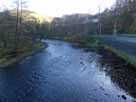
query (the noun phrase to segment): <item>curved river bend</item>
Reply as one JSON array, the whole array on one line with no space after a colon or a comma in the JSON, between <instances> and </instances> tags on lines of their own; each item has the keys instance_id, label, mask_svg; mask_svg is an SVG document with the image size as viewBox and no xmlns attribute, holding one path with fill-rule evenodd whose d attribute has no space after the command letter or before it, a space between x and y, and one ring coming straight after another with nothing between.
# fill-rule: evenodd
<instances>
[{"instance_id":1,"label":"curved river bend","mask_svg":"<svg viewBox=\"0 0 136 102\"><path fill-rule=\"evenodd\" d=\"M125 93L125 92L112 82L109 76L107 76L105 72L101 70L102 68L101 64L99 62L100 56L93 52L86 52L81 49L74 48L71 44L62 41L52 40L46 40L46 43L48 43L48 48L37 54L27 58L18 64L13 67L5 69L0 69L0 102L133 102L134 99L130 96ZM125 95L127 99L126 100L123 98L118 96L121 95Z\"/></svg>"}]
</instances>

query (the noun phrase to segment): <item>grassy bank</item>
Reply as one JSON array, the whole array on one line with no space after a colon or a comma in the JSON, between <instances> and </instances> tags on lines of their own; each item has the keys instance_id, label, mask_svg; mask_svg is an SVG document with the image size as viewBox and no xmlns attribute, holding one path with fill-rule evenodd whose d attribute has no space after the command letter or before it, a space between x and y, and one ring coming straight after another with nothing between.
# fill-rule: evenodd
<instances>
[{"instance_id":1,"label":"grassy bank","mask_svg":"<svg viewBox=\"0 0 136 102\"><path fill-rule=\"evenodd\" d=\"M112 52L120 58L124 60L126 64L130 64L134 66L135 68L136 66L136 57L135 57L124 52L119 50L107 45L104 45L104 48L111 52Z\"/></svg>"},{"instance_id":2,"label":"grassy bank","mask_svg":"<svg viewBox=\"0 0 136 102\"><path fill-rule=\"evenodd\" d=\"M99 53L103 49L106 51L110 52L114 55L113 56L115 55L116 56L121 60L123 60L124 63L127 64L131 65L135 67L136 67L136 59L135 57L128 54L122 51L118 50L117 49L110 46L104 43L102 42L104 41L102 41L96 37L83 37L79 36L81 37L68 37L62 38L66 41L71 42L75 42L80 43L83 47L87 47L91 49L93 49L91 48L95 49L95 51Z\"/></svg>"},{"instance_id":3,"label":"grassy bank","mask_svg":"<svg viewBox=\"0 0 136 102\"><path fill-rule=\"evenodd\" d=\"M36 43L32 46L34 47L24 47L20 49L20 52L19 50L17 55L15 55L11 50L5 49L0 49L0 68L4 68L15 64L26 57L31 55L42 50L42 49L46 47L43 43Z\"/></svg>"}]
</instances>

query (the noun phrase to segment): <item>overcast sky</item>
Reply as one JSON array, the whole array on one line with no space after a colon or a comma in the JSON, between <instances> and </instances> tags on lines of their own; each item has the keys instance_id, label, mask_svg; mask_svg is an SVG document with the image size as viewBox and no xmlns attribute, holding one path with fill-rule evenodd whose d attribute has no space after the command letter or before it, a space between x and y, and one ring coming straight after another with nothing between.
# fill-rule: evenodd
<instances>
[{"instance_id":1,"label":"overcast sky","mask_svg":"<svg viewBox=\"0 0 136 102\"><path fill-rule=\"evenodd\" d=\"M54 16L61 16L66 14L79 13L87 13L94 14L98 12L99 11L98 9L99 5L101 7L101 11L102 11L106 8L110 8L115 2L115 0L24 0L27 1L27 6L28 6L27 8L33 11L35 11L43 15ZM12 0L0 0L0 6L1 8L6 7L10 7L12 1L13 3L13 0Z\"/></svg>"}]
</instances>

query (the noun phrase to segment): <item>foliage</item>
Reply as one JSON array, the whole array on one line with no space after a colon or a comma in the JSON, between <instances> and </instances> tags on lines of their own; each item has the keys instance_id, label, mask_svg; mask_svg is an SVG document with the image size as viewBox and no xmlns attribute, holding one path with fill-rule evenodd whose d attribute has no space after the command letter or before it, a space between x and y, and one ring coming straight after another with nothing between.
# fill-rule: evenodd
<instances>
[{"instance_id":1,"label":"foliage","mask_svg":"<svg viewBox=\"0 0 136 102\"><path fill-rule=\"evenodd\" d=\"M88 35L99 34L99 30L100 30L99 24L101 23L102 27L102 34L108 34L110 35L114 33L121 34L132 34L136 33L136 19L135 21L136 13L136 0L116 0L116 3L110 8L112 9L107 9L99 14L94 15L84 14L75 14L62 16L61 18L55 18L52 23L51 26L51 33L57 33L59 37L60 35L58 34L63 34L67 36L67 35L71 36L72 35Z\"/></svg>"},{"instance_id":2,"label":"foliage","mask_svg":"<svg viewBox=\"0 0 136 102\"><path fill-rule=\"evenodd\" d=\"M30 16L31 12L27 11L24 10L22 14L22 19L21 28L20 32L16 33L16 23L17 19L16 14L16 10L9 10L11 11L5 10L7 11L0 12L0 62L4 62L8 60L6 59L13 58L19 56L20 56L25 53L29 52L30 50L35 48L35 45L37 45L43 37L45 33L46 31L47 33L48 26L47 28L48 23L44 22L44 24L41 24L38 19L32 16ZM16 42L15 44L16 36L19 36ZM17 49L16 47L16 43L18 44ZM27 13L27 16L24 14Z\"/></svg>"}]
</instances>

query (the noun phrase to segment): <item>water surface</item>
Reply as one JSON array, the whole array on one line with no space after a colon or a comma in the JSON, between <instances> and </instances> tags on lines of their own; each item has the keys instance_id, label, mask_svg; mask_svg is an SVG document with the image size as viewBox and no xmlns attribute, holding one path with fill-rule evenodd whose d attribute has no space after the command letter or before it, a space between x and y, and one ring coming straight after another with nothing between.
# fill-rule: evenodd
<instances>
[{"instance_id":1,"label":"water surface","mask_svg":"<svg viewBox=\"0 0 136 102\"><path fill-rule=\"evenodd\" d=\"M72 47L72 45L68 43L62 41L52 40L46 40L47 45L48 43L48 48L45 49L41 52L32 56L27 58L18 64L12 67L4 69L0 69L0 102L133 102L134 99L130 96L124 91L118 87L118 85L113 83L108 75L102 70L102 66L99 61L101 57L101 56L97 54L94 52L86 52L82 49L79 49ZM124 94L127 99L126 100L120 96Z\"/></svg>"}]
</instances>

